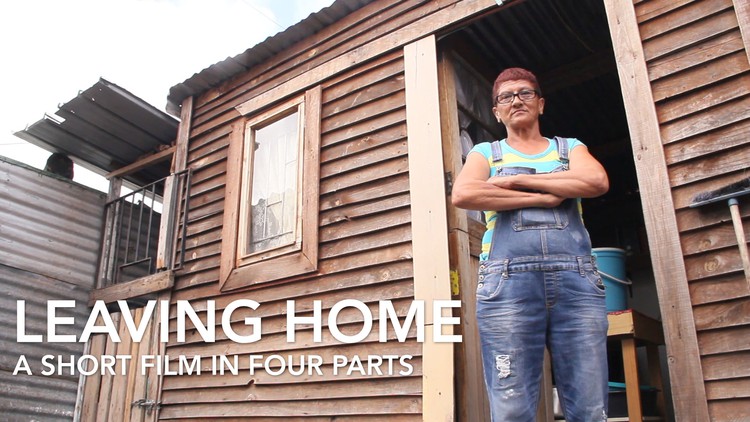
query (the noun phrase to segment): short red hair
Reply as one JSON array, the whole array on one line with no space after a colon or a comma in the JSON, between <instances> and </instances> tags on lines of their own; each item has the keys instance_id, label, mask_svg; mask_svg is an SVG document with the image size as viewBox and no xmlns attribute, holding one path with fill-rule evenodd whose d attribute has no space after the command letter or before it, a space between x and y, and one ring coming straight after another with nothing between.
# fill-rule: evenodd
<instances>
[{"instance_id":1,"label":"short red hair","mask_svg":"<svg viewBox=\"0 0 750 422\"><path fill-rule=\"evenodd\" d=\"M507 81L522 80L530 82L541 97L541 91L536 76L531 71L517 67L513 68L508 68L502 71L497 77L493 85L493 90L492 95L493 101L496 96L501 85Z\"/></svg>"}]
</instances>

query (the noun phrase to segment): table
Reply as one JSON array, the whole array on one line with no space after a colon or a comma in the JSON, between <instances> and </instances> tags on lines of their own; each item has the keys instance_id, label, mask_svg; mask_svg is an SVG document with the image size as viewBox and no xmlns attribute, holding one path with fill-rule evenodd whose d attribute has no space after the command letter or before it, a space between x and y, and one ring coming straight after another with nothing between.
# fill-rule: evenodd
<instances>
[{"instance_id":1,"label":"table","mask_svg":"<svg viewBox=\"0 0 750 422\"><path fill-rule=\"evenodd\" d=\"M636 351L637 343L645 344L647 352L648 370L651 385L659 390L657 394L657 405L660 415L664 417L664 402L660 360L657 346L664 343L662 327L660 322L631 309L608 313L609 328L607 337L611 340L620 341L622 348L622 355L625 378L627 406L630 421L643 421L643 414L641 405L640 382L638 372L638 363Z\"/></svg>"}]
</instances>

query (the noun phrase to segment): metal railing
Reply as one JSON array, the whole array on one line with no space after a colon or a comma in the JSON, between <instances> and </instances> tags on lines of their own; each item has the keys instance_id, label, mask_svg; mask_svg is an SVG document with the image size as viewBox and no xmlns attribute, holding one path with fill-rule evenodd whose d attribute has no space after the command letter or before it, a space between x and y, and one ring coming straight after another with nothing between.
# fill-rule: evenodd
<instances>
[{"instance_id":1,"label":"metal railing","mask_svg":"<svg viewBox=\"0 0 750 422\"><path fill-rule=\"evenodd\" d=\"M131 281L161 271L178 269L182 266L185 246L182 241L180 251L176 251L177 237L177 230L181 230L180 237L184 239L185 235L187 214L189 207L190 170L185 170L141 187L127 194L107 203L105 213L107 220L104 229L102 256L100 267L100 287Z\"/></svg>"}]
</instances>

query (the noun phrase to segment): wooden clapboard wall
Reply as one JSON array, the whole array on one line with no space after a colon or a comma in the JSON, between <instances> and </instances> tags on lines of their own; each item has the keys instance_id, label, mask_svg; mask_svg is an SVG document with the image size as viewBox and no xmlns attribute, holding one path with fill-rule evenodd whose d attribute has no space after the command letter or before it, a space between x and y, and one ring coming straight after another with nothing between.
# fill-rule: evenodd
<instances>
[{"instance_id":1,"label":"wooden clapboard wall","mask_svg":"<svg viewBox=\"0 0 750 422\"><path fill-rule=\"evenodd\" d=\"M377 300L392 300L399 314L404 316L414 297L411 236L403 56L401 47L322 82L322 97L319 240L319 275L304 277L285 283L272 283L247 291L221 293L218 283L228 146L232 124L240 117L234 107L335 57L448 6L453 2L404 1L366 6L273 59L194 100L187 161L193 173L184 268L177 275L172 300L190 300L196 309L205 309L205 299L215 299L217 311L236 299L250 298L261 303L257 311L234 313L239 333L245 316L263 317L262 340L248 345L230 342L217 330L217 343L204 343L192 332L183 344L171 340L165 352L171 356L241 355L239 375L166 376L163 383L160 419L205 420L217 418L263 420L274 418L303 418L314 421L346 416L361 420L417 421L422 419L422 346L411 332L408 342L377 342L377 328L365 341L350 345L338 344L324 328L324 343L312 343L312 330L298 330L296 343L286 342L286 299L296 299L298 312L310 311L313 300L322 300L324 322L333 303L350 297L366 302L377 315ZM334 354L351 356L384 355L412 355L413 374L385 376L331 375L330 365ZM252 377L248 370L247 354L280 355L320 355L324 360L324 376L273 376L259 369ZM339 317L341 331L355 333L362 326L359 312L342 312Z\"/></svg>"},{"instance_id":2,"label":"wooden clapboard wall","mask_svg":"<svg viewBox=\"0 0 750 422\"><path fill-rule=\"evenodd\" d=\"M728 211L724 204L697 209L687 208L697 193L715 189L747 176L750 165L750 69L732 0L693 1L653 0L634 2L657 113L685 262L710 415L713 421L750 419L750 293L745 282L736 241ZM746 233L750 225L750 201L745 199L741 201ZM663 310L666 319L670 311Z\"/></svg>"}]
</instances>

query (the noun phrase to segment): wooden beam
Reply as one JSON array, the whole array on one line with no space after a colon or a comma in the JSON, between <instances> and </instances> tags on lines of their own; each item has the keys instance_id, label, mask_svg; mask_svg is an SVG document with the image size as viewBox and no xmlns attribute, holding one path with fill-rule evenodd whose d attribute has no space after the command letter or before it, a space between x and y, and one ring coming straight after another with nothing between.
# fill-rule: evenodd
<instances>
[{"instance_id":1,"label":"wooden beam","mask_svg":"<svg viewBox=\"0 0 750 422\"><path fill-rule=\"evenodd\" d=\"M745 47L745 51L749 62L750 60L750 3L746 0L733 0L735 13L737 14L737 18L743 42Z\"/></svg>"},{"instance_id":2,"label":"wooden beam","mask_svg":"<svg viewBox=\"0 0 750 422\"><path fill-rule=\"evenodd\" d=\"M686 271L679 235L658 121L633 3L616 0L605 0L605 6L612 38L624 103L631 137L645 220L659 301L664 317L663 325L669 359L669 367L676 420L709 421L708 408Z\"/></svg>"},{"instance_id":3,"label":"wooden beam","mask_svg":"<svg viewBox=\"0 0 750 422\"><path fill-rule=\"evenodd\" d=\"M143 277L129 282L114 285L100 289L92 290L89 300L88 305L93 306L96 301L101 300L107 303L111 303L117 300L125 300L167 289L173 286L174 282L174 272L170 270Z\"/></svg>"},{"instance_id":4,"label":"wooden beam","mask_svg":"<svg viewBox=\"0 0 750 422\"><path fill-rule=\"evenodd\" d=\"M460 21L468 19L489 9L498 7L495 0L466 0L441 10L431 15L374 40L362 46L322 64L274 88L268 90L235 107L241 115L246 115L301 91L341 72L394 49L407 45L440 29L444 29Z\"/></svg>"},{"instance_id":5,"label":"wooden beam","mask_svg":"<svg viewBox=\"0 0 750 422\"><path fill-rule=\"evenodd\" d=\"M432 340L433 320L432 312L434 301L451 299L448 239L448 233L443 165L436 41L433 35L404 46L407 119L412 228L412 238L415 300L425 300L426 316L426 338L423 346L423 421L451 421L454 416L454 352L452 343L437 343ZM443 329L443 334L452 334L452 330Z\"/></svg>"},{"instance_id":6,"label":"wooden beam","mask_svg":"<svg viewBox=\"0 0 750 422\"><path fill-rule=\"evenodd\" d=\"M153 164L163 161L172 156L176 148L174 145L165 149L144 157L130 164L113 171L104 176L108 179L115 177L119 177L134 173Z\"/></svg>"},{"instance_id":7,"label":"wooden beam","mask_svg":"<svg viewBox=\"0 0 750 422\"><path fill-rule=\"evenodd\" d=\"M182 104L180 120L176 142L176 148L171 167L172 173L176 173L186 169L190 134L190 130L192 122L193 104L193 97L191 96L184 99Z\"/></svg>"}]
</instances>

